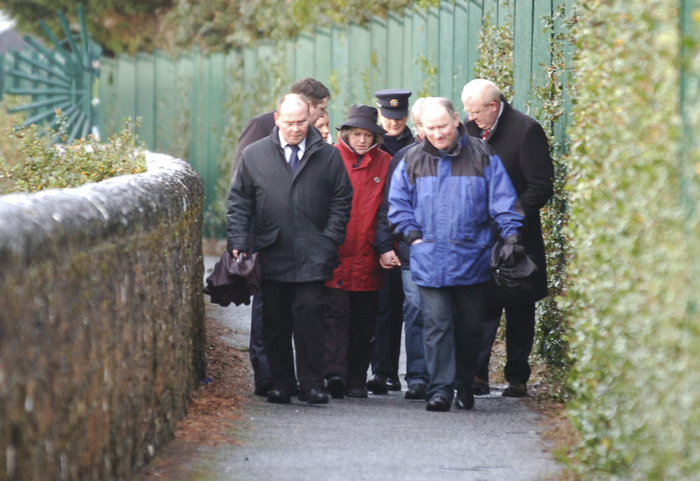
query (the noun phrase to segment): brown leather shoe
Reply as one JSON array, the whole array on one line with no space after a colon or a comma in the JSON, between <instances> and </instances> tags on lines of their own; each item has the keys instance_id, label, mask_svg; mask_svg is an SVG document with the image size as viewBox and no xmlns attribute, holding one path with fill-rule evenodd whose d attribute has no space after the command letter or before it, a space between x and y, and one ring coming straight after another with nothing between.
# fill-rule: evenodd
<instances>
[{"instance_id":1,"label":"brown leather shoe","mask_svg":"<svg viewBox=\"0 0 700 481\"><path fill-rule=\"evenodd\" d=\"M526 384L521 384L509 383L508 387L503 391L502 395L505 397L513 397L518 398L527 396L527 391Z\"/></svg>"}]
</instances>

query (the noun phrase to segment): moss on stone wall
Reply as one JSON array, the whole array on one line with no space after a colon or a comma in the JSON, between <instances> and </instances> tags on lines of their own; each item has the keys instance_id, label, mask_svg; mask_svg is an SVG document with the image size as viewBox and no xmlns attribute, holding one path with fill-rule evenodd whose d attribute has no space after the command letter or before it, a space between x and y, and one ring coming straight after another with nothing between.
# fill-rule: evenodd
<instances>
[{"instance_id":1,"label":"moss on stone wall","mask_svg":"<svg viewBox=\"0 0 700 481\"><path fill-rule=\"evenodd\" d=\"M157 447L170 439L178 420L183 416L189 395L206 372L201 240L203 187L198 175L184 162L162 157L149 161L149 172L74 189L37 195L11 195L0 198L0 354L0 473L8 473L8 479L34 480L61 479L100 480L129 479L132 471L152 457Z\"/></svg>"}]
</instances>

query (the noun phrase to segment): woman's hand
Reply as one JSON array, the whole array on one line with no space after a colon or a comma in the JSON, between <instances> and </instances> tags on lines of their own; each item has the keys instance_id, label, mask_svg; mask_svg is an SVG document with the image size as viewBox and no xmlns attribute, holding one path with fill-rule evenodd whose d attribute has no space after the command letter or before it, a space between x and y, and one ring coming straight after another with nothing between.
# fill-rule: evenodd
<instances>
[{"instance_id":1,"label":"woman's hand","mask_svg":"<svg viewBox=\"0 0 700 481\"><path fill-rule=\"evenodd\" d=\"M380 265L385 269L390 269L401 265L400 259L393 250L380 255Z\"/></svg>"}]
</instances>

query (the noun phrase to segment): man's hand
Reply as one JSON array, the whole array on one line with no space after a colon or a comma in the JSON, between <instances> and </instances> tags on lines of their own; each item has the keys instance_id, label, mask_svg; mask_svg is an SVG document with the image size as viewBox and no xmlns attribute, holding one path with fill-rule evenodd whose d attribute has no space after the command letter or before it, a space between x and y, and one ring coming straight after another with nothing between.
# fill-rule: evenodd
<instances>
[{"instance_id":1,"label":"man's hand","mask_svg":"<svg viewBox=\"0 0 700 481\"><path fill-rule=\"evenodd\" d=\"M233 251L232 249L232 254L233 258L237 261L239 260L239 254L243 258L247 257L247 253L243 251L241 251L234 249Z\"/></svg>"},{"instance_id":2,"label":"man's hand","mask_svg":"<svg viewBox=\"0 0 700 481\"><path fill-rule=\"evenodd\" d=\"M380 265L385 269L390 269L401 265L400 259L393 250L380 255Z\"/></svg>"}]
</instances>

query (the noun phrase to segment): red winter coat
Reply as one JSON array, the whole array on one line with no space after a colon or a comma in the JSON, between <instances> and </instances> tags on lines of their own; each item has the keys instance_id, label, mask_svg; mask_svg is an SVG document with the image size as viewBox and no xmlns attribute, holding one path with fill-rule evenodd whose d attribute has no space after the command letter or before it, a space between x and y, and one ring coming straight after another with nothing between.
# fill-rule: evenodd
<instances>
[{"instance_id":1,"label":"red winter coat","mask_svg":"<svg viewBox=\"0 0 700 481\"><path fill-rule=\"evenodd\" d=\"M335 146L340 152L353 188L352 210L344 243L339 248L339 265L334 271L332 280L326 282L326 286L349 291L371 291L380 290L384 284L385 274L379 263L379 255L374 246L374 240L377 222L377 212L382 201L384 188L387 178L391 156L377 147L373 147L361 157L358 165L358 155L349 148L339 136L338 142Z\"/></svg>"}]
</instances>

